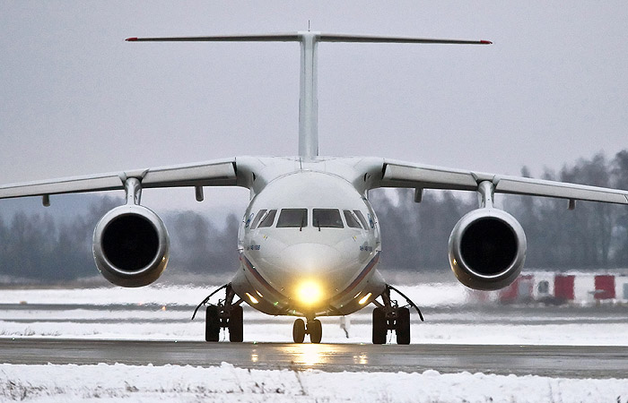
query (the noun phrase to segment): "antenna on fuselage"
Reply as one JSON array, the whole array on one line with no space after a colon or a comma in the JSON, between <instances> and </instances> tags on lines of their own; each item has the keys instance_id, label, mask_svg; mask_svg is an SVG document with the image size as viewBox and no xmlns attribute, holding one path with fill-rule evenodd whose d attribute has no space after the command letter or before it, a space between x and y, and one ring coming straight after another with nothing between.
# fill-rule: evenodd
<instances>
[{"instance_id":1,"label":"antenna on fuselage","mask_svg":"<svg viewBox=\"0 0 628 403\"><path fill-rule=\"evenodd\" d=\"M493 42L483 40L479 41L401 37L331 34L310 31L310 21L308 21L308 32L302 32L278 34L242 35L183 37L137 38L138 37L127 38L126 41L194 41L217 42L259 42L263 41L286 42L300 42L301 55L300 62L300 90L299 113L299 156L305 160L313 160L319 155L318 138L318 110L317 87L317 42L389 43L447 44L466 44L487 45Z\"/></svg>"}]
</instances>

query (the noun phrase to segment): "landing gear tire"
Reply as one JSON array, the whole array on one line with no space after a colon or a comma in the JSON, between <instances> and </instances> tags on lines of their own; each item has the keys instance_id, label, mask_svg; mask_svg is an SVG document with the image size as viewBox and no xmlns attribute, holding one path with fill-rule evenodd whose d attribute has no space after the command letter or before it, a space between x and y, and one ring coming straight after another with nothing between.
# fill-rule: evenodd
<instances>
[{"instance_id":1,"label":"landing gear tire","mask_svg":"<svg viewBox=\"0 0 628 403\"><path fill-rule=\"evenodd\" d=\"M301 319L296 319L293 325L293 339L294 343L303 343L303 342L305 338L306 331L305 322Z\"/></svg>"},{"instance_id":2,"label":"landing gear tire","mask_svg":"<svg viewBox=\"0 0 628 403\"><path fill-rule=\"evenodd\" d=\"M308 332L310 336L310 341L313 343L317 344L321 342L322 336L322 325L320 321L321 320L315 319L313 320L308 322Z\"/></svg>"},{"instance_id":3,"label":"landing gear tire","mask_svg":"<svg viewBox=\"0 0 628 403\"><path fill-rule=\"evenodd\" d=\"M387 328L387 321L385 315L384 309L378 307L373 310L372 317L372 340L373 344L386 344Z\"/></svg>"},{"instance_id":4,"label":"landing gear tire","mask_svg":"<svg viewBox=\"0 0 628 403\"><path fill-rule=\"evenodd\" d=\"M220 321L220 311L218 306L214 305L208 305L206 309L206 316L205 339L208 342L218 342L219 340L221 326Z\"/></svg>"},{"instance_id":5,"label":"landing gear tire","mask_svg":"<svg viewBox=\"0 0 628 403\"><path fill-rule=\"evenodd\" d=\"M230 342L243 342L243 310L242 306L233 306L230 313L228 326L229 334L229 338Z\"/></svg>"},{"instance_id":6,"label":"landing gear tire","mask_svg":"<svg viewBox=\"0 0 628 403\"><path fill-rule=\"evenodd\" d=\"M410 332L410 310L407 308L398 308L397 313L397 318L395 327L397 344L401 344L406 345L410 344L411 335Z\"/></svg>"}]
</instances>

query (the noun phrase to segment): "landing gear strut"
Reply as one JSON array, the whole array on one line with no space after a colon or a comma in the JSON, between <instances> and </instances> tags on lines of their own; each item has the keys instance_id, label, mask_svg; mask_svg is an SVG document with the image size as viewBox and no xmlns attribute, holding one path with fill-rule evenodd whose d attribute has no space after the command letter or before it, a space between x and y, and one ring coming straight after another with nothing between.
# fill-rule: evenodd
<instances>
[{"instance_id":1,"label":"landing gear strut","mask_svg":"<svg viewBox=\"0 0 628 403\"><path fill-rule=\"evenodd\" d=\"M321 342L322 336L322 326L320 320L312 318L307 320L307 327L304 320L299 318L295 320L293 327L293 341L296 343L303 343L305 338L306 333L310 335L310 341L317 344Z\"/></svg>"},{"instance_id":2,"label":"landing gear strut","mask_svg":"<svg viewBox=\"0 0 628 403\"><path fill-rule=\"evenodd\" d=\"M396 338L397 344L410 344L411 337L410 330L410 311L408 307L399 307L396 301L390 299L390 291L394 290L404 297L410 306L416 309L422 321L424 320L420 309L407 297L395 288L387 285L386 289L381 296L383 303L376 301L372 301L378 306L373 310L372 317L373 321L372 334L372 340L373 344L386 344L388 330L394 330L396 334Z\"/></svg>"},{"instance_id":3,"label":"landing gear strut","mask_svg":"<svg viewBox=\"0 0 628 403\"><path fill-rule=\"evenodd\" d=\"M192 317L193 320L198 310L202 305L207 303L211 297L222 289L226 289L226 296L224 300L219 300L218 305L208 304L206 308L205 339L208 342L218 342L220 337L220 332L221 328L227 328L229 332L229 340L232 342L243 342L243 309L241 305L243 301L239 299L234 303L235 294L230 284L228 284L216 290L198 305Z\"/></svg>"}]
</instances>

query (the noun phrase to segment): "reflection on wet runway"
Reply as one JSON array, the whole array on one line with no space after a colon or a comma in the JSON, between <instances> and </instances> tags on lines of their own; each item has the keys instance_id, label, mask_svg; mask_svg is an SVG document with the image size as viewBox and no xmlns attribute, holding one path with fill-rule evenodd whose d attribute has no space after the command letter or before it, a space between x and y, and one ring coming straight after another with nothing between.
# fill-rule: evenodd
<instances>
[{"instance_id":1,"label":"reflection on wet runway","mask_svg":"<svg viewBox=\"0 0 628 403\"><path fill-rule=\"evenodd\" d=\"M359 350L359 345L347 348L347 345L327 344L293 344L291 345L284 345L282 348L285 354L293 357L291 364L300 369L313 369L332 365L339 356L347 354L343 359L350 358L354 366L364 366L368 364L368 353L364 350ZM353 351L357 348L358 351Z\"/></svg>"},{"instance_id":2,"label":"reflection on wet runway","mask_svg":"<svg viewBox=\"0 0 628 403\"><path fill-rule=\"evenodd\" d=\"M472 372L524 375L530 374L557 377L592 378L623 378L628 371L628 347L614 346L575 346L431 345L426 344L403 346L398 345L338 344L229 343L131 341L73 340L22 338L18 339L0 339L0 353L5 363L24 364L72 364L121 363L133 365L182 365L205 366L220 365L223 361L244 368L340 371L422 372L431 368L443 373Z\"/></svg>"}]
</instances>

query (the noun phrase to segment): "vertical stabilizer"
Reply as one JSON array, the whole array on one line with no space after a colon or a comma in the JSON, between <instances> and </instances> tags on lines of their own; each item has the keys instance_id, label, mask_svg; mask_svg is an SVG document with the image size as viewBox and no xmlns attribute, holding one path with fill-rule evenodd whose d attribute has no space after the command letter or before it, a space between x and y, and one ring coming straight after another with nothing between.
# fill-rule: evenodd
<instances>
[{"instance_id":1,"label":"vertical stabilizer","mask_svg":"<svg viewBox=\"0 0 628 403\"><path fill-rule=\"evenodd\" d=\"M314 159L319 155L318 138L318 110L317 87L317 42L392 43L454 44L473 44L482 45L491 44L491 41L479 41L440 39L431 39L407 37L375 36L336 34L329 34L308 31L303 32L276 34L204 36L196 37L127 38L127 41L193 41L216 42L222 41L243 42L271 41L280 42L301 42L300 77L299 124L299 156L306 160Z\"/></svg>"},{"instance_id":2,"label":"vertical stabilizer","mask_svg":"<svg viewBox=\"0 0 628 403\"><path fill-rule=\"evenodd\" d=\"M300 85L299 116L299 155L305 159L312 159L318 156L318 110L317 87L317 50L318 34L313 32L300 32L299 36L301 40Z\"/></svg>"}]
</instances>

